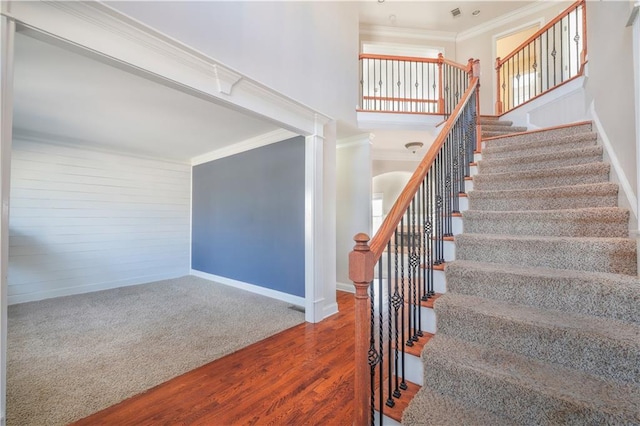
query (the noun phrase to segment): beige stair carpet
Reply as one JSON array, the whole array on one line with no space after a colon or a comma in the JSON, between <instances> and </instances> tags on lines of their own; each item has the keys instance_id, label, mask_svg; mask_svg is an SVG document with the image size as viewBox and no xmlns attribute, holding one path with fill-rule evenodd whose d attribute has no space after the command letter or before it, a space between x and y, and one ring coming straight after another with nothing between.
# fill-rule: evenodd
<instances>
[{"instance_id":1,"label":"beige stair carpet","mask_svg":"<svg viewBox=\"0 0 640 426\"><path fill-rule=\"evenodd\" d=\"M617 185L609 182L609 165L602 161L602 150L590 123L579 123L573 126L500 137L485 137L485 147L469 198L469 210L463 213L464 233L455 237L456 260L446 265L447 293L435 302L438 332L423 349L424 385L403 414L403 425L544 425L575 424L640 425L640 282L637 275L637 241L628 237L629 211L617 207ZM490 130L508 134L510 123L500 123L489 119Z\"/></svg>"}]
</instances>

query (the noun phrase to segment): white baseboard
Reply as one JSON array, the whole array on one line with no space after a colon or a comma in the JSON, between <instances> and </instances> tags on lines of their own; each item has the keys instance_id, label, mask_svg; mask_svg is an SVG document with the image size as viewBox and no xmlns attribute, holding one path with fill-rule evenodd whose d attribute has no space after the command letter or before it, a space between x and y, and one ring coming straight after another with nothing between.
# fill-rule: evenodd
<instances>
[{"instance_id":1,"label":"white baseboard","mask_svg":"<svg viewBox=\"0 0 640 426\"><path fill-rule=\"evenodd\" d=\"M137 277L136 278L89 285L63 288L50 290L46 290L25 294L12 295L8 296L8 305L42 300L52 298L88 293L105 290L143 284L158 281L178 278L189 274L189 270L185 270L178 273Z\"/></svg>"},{"instance_id":2,"label":"white baseboard","mask_svg":"<svg viewBox=\"0 0 640 426\"><path fill-rule=\"evenodd\" d=\"M337 303L333 303L323 308L323 319L325 319L329 317L338 313L338 305Z\"/></svg>"},{"instance_id":3,"label":"white baseboard","mask_svg":"<svg viewBox=\"0 0 640 426\"><path fill-rule=\"evenodd\" d=\"M336 289L342 291L352 293L356 294L355 293L355 286L352 284L348 283L336 282Z\"/></svg>"},{"instance_id":4,"label":"white baseboard","mask_svg":"<svg viewBox=\"0 0 640 426\"><path fill-rule=\"evenodd\" d=\"M626 198L630 208L637 222L638 216L638 205L637 198L633 191L632 186L623 169L610 141L598 116L595 110L594 102L592 102L589 110L592 120L596 127L599 136L603 146L609 159L614 172Z\"/></svg>"},{"instance_id":5,"label":"white baseboard","mask_svg":"<svg viewBox=\"0 0 640 426\"><path fill-rule=\"evenodd\" d=\"M244 282L204 272L192 269L191 269L190 274L198 277L247 291L290 303L297 306L305 307L305 298L289 294L275 290Z\"/></svg>"}]
</instances>

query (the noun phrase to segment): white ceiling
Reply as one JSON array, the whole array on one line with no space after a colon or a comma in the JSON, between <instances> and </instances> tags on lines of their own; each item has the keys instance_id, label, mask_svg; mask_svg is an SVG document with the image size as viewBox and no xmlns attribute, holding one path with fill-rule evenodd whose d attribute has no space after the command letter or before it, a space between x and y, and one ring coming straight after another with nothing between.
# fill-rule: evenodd
<instances>
[{"instance_id":1,"label":"white ceiling","mask_svg":"<svg viewBox=\"0 0 640 426\"><path fill-rule=\"evenodd\" d=\"M14 109L14 128L17 134L24 133L37 134L46 139L52 136L55 140L139 155L188 162L191 158L279 129L271 123L218 105L113 67L73 52L18 33L15 42Z\"/></svg>"},{"instance_id":2,"label":"white ceiling","mask_svg":"<svg viewBox=\"0 0 640 426\"><path fill-rule=\"evenodd\" d=\"M366 0L359 3L359 10L360 22L368 25L391 26L436 31L441 31L456 34L485 23L498 17L526 6L535 2L530 0L475 1L471 0L449 1L430 0L416 1L386 0L381 3L377 0ZM462 13L454 18L450 11L458 7ZM476 10L481 11L476 17L471 14Z\"/></svg>"}]
</instances>

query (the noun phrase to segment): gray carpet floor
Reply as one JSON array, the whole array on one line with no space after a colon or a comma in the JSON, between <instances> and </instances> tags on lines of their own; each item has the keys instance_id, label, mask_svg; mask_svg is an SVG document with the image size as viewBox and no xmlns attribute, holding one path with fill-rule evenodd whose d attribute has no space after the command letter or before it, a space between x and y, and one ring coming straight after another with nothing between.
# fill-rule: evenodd
<instances>
[{"instance_id":1,"label":"gray carpet floor","mask_svg":"<svg viewBox=\"0 0 640 426\"><path fill-rule=\"evenodd\" d=\"M54 425L65 424L107 407L176 376L303 322L304 314L286 303L191 276L135 286L14 305L10 306L8 316L7 425Z\"/></svg>"}]
</instances>

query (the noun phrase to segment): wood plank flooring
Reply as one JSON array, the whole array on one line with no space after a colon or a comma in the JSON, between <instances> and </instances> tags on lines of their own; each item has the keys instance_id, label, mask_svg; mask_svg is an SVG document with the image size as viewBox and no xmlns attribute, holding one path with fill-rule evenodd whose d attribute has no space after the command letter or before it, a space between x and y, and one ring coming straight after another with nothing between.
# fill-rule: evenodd
<instances>
[{"instance_id":1,"label":"wood plank flooring","mask_svg":"<svg viewBox=\"0 0 640 426\"><path fill-rule=\"evenodd\" d=\"M354 358L354 325L353 294L338 292L339 313L318 324L302 324L182 375L79 421L74 425L251 425L255 424L292 425L352 425Z\"/></svg>"}]
</instances>

